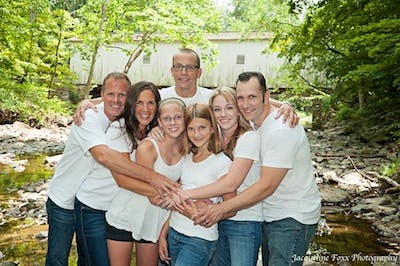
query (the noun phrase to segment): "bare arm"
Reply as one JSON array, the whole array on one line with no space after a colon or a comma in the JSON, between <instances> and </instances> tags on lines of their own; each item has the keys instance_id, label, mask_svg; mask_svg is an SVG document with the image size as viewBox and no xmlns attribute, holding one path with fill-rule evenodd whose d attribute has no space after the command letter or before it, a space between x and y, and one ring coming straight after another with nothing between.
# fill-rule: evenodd
<instances>
[{"instance_id":1,"label":"bare arm","mask_svg":"<svg viewBox=\"0 0 400 266\"><path fill-rule=\"evenodd\" d=\"M276 189L286 174L289 169L283 168L275 168L262 166L261 171L261 176L260 180L255 183L239 194L231 199L223 202L217 205L211 205L206 208L204 208L199 211L199 216L195 220L195 224L204 223L204 221L207 221L209 226L213 224L222 219L226 215L230 212L239 210L247 208L264 199L272 194Z\"/></svg>"},{"instance_id":2,"label":"bare arm","mask_svg":"<svg viewBox=\"0 0 400 266\"><path fill-rule=\"evenodd\" d=\"M109 148L105 145L98 145L91 148L90 151L92 155L95 160L109 169L110 171L128 176L142 181L147 182L151 185L157 190L160 195L164 192L167 193L176 189L179 185L162 175L155 172L148 168L133 162L128 158L117 151L113 150Z\"/></svg>"},{"instance_id":3,"label":"bare arm","mask_svg":"<svg viewBox=\"0 0 400 266\"><path fill-rule=\"evenodd\" d=\"M242 183L250 169L254 161L250 159L240 158L234 158L232 163L227 174L220 178L216 181L210 184L193 189L182 191L182 195L184 199L193 198L193 199L208 198L219 196L230 193L235 192Z\"/></svg>"},{"instance_id":4,"label":"bare arm","mask_svg":"<svg viewBox=\"0 0 400 266\"><path fill-rule=\"evenodd\" d=\"M158 194L157 190L150 185L148 183L116 172L112 172L112 174L118 186L123 188L145 196L157 196ZM124 155L129 158L128 154Z\"/></svg>"},{"instance_id":5,"label":"bare arm","mask_svg":"<svg viewBox=\"0 0 400 266\"><path fill-rule=\"evenodd\" d=\"M169 263L171 259L169 256L168 247L167 237L169 228L169 222L170 216L167 221L164 224L161 230L158 243L159 243L159 248L158 246L160 259L168 264L170 264Z\"/></svg>"}]
</instances>

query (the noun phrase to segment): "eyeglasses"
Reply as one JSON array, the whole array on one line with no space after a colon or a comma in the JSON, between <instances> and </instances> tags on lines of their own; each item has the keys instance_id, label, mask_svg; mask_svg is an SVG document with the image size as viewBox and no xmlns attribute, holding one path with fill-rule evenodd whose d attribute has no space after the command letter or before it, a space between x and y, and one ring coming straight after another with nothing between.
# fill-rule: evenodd
<instances>
[{"instance_id":1,"label":"eyeglasses","mask_svg":"<svg viewBox=\"0 0 400 266\"><path fill-rule=\"evenodd\" d=\"M181 71L186 70L188 72L192 72L196 71L199 67L200 66L192 65L188 65L184 66L180 65L173 65L172 68L173 71L178 72L183 72Z\"/></svg>"},{"instance_id":2,"label":"eyeglasses","mask_svg":"<svg viewBox=\"0 0 400 266\"><path fill-rule=\"evenodd\" d=\"M168 116L161 118L162 121L166 123L169 122L169 123L173 121L178 122L180 122L183 118L183 116L181 115L175 115L174 117L170 117Z\"/></svg>"}]
</instances>

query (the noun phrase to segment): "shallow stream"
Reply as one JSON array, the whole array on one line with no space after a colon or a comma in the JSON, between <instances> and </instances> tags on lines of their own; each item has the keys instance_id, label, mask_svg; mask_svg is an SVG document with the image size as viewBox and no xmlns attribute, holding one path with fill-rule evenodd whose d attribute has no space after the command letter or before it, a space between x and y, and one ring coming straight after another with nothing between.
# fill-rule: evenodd
<instances>
[{"instance_id":1,"label":"shallow stream","mask_svg":"<svg viewBox=\"0 0 400 266\"><path fill-rule=\"evenodd\" d=\"M316 237L311 247L312 252L311 259L316 262L329 263L324 265L336 265L346 261L350 262L350 265L371 265L370 260L382 258L390 259L388 247L378 241L378 237L371 228L370 223L345 214L326 214L324 216L328 225L332 230L330 235L326 234ZM45 239L34 237L40 232L46 232L48 227L44 224L39 224L35 221L30 219L21 219L5 223L0 223L0 258L0 263L7 261L12 261L21 265L44 265L44 260L47 243ZM23 185L41 180L47 179L52 175L53 170L44 166L44 162L46 155L37 155L33 156L24 156L17 159L28 159L25 171L20 173L14 172L11 167L0 164L0 205L2 210L6 208L9 200L18 197L16 191ZM73 247L70 261L70 265L74 265L76 260L75 247ZM2 211L0 219L4 215Z\"/></svg>"}]
</instances>

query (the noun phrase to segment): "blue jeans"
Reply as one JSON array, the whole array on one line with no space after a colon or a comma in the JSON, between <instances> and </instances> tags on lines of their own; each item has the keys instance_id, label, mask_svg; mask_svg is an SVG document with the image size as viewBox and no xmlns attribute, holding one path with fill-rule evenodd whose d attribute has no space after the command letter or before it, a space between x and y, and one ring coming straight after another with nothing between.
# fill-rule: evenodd
<instances>
[{"instance_id":1,"label":"blue jeans","mask_svg":"<svg viewBox=\"0 0 400 266\"><path fill-rule=\"evenodd\" d=\"M294 265L302 265L302 261L297 258L304 258L308 248L309 244L314 237L317 226L316 224L308 225L303 224L291 218L286 218L281 220L270 222L263 222L262 227L262 249L263 265L279 266Z\"/></svg>"},{"instance_id":2,"label":"blue jeans","mask_svg":"<svg viewBox=\"0 0 400 266\"><path fill-rule=\"evenodd\" d=\"M106 224L105 211L93 209L80 202L79 200L75 199L75 212L76 218L77 240L78 248L82 251L82 255L78 258L79 265L94 266L109 266L109 260L106 240L105 231Z\"/></svg>"},{"instance_id":3,"label":"blue jeans","mask_svg":"<svg viewBox=\"0 0 400 266\"><path fill-rule=\"evenodd\" d=\"M169 254L171 258L171 266L207 266L209 263L215 251L217 241L210 241L200 238L187 236L176 231L170 227L168 234L168 244Z\"/></svg>"},{"instance_id":4,"label":"blue jeans","mask_svg":"<svg viewBox=\"0 0 400 266\"><path fill-rule=\"evenodd\" d=\"M49 197L46 203L46 207L48 218L48 244L46 258L46 266L68 266L68 259L71 247L73 237L75 230L75 215L73 210L64 209L55 204Z\"/></svg>"},{"instance_id":5,"label":"blue jeans","mask_svg":"<svg viewBox=\"0 0 400 266\"><path fill-rule=\"evenodd\" d=\"M258 254L259 248L261 244L261 222L249 221L222 220L218 225L219 235L216 251L211 264L213 266L249 266L257 264Z\"/></svg>"}]
</instances>

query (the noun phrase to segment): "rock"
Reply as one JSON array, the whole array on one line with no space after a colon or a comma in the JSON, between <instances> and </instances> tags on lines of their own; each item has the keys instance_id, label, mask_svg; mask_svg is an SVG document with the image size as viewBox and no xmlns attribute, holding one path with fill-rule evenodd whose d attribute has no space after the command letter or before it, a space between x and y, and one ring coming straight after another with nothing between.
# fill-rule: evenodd
<instances>
[{"instance_id":1,"label":"rock","mask_svg":"<svg viewBox=\"0 0 400 266\"><path fill-rule=\"evenodd\" d=\"M335 171L331 170L329 171L327 171L323 173L323 179L324 181L330 183L328 182L334 181L332 182L338 183L339 182L339 178L336 173Z\"/></svg>"},{"instance_id":2,"label":"rock","mask_svg":"<svg viewBox=\"0 0 400 266\"><path fill-rule=\"evenodd\" d=\"M45 165L47 165L49 167L55 167L55 166L61 158L62 156L62 154L58 154L60 155L51 156L47 156L45 160Z\"/></svg>"},{"instance_id":3,"label":"rock","mask_svg":"<svg viewBox=\"0 0 400 266\"><path fill-rule=\"evenodd\" d=\"M372 225L373 228L378 231L380 235L382 235L386 237L390 237L399 238L400 236L400 220L398 219L396 220L392 220L388 222L384 222L380 220L375 221Z\"/></svg>"},{"instance_id":4,"label":"rock","mask_svg":"<svg viewBox=\"0 0 400 266\"><path fill-rule=\"evenodd\" d=\"M350 198L351 197L349 192L338 187L333 186L329 185L321 185L319 188L320 193L321 197L323 203L334 203L347 202Z\"/></svg>"},{"instance_id":5,"label":"rock","mask_svg":"<svg viewBox=\"0 0 400 266\"><path fill-rule=\"evenodd\" d=\"M339 178L339 182L338 183L339 187L344 188L342 189L358 192L363 192L370 191L372 187L373 188L379 187L379 185L364 178L363 178L361 174L357 172L352 172L350 173L345 175L341 178Z\"/></svg>"},{"instance_id":6,"label":"rock","mask_svg":"<svg viewBox=\"0 0 400 266\"><path fill-rule=\"evenodd\" d=\"M48 232L46 231L42 231L38 232L36 235L35 233L35 238L40 239L46 239L48 236Z\"/></svg>"}]
</instances>

